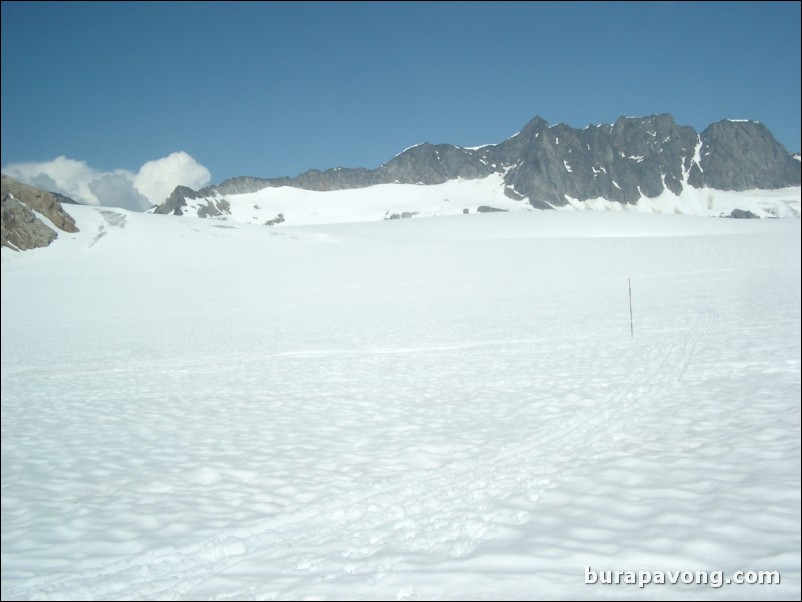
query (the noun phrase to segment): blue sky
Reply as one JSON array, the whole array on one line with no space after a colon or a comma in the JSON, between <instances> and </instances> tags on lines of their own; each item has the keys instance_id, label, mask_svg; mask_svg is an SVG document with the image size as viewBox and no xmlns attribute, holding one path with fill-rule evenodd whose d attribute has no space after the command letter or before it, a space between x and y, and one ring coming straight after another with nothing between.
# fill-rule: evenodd
<instances>
[{"instance_id":1,"label":"blue sky","mask_svg":"<svg viewBox=\"0 0 802 602\"><path fill-rule=\"evenodd\" d=\"M425 141L469 146L503 141L535 116L575 126L614 121L618 117L670 112L679 123L700 129L725 117L761 120L789 150L800 150L800 2L620 3L382 3L2 2L2 165L43 162L65 157L99 173L137 173L144 164L178 152L205 168L212 183L240 175L273 177L338 166L376 167L410 145Z\"/></svg>"}]
</instances>

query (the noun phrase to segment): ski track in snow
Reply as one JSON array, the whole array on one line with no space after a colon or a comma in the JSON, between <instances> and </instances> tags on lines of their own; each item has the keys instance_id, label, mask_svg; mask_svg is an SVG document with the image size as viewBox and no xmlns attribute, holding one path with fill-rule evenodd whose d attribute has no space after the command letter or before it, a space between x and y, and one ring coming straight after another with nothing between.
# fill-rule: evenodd
<instances>
[{"instance_id":1,"label":"ski track in snow","mask_svg":"<svg viewBox=\"0 0 802 602\"><path fill-rule=\"evenodd\" d=\"M91 291L53 285L68 309L56 314L37 296L3 292L3 599L362 599L587 597L794 598L799 592L799 343L789 332L799 332L799 228L791 237L750 236L677 240L491 241L369 243L340 237L337 252L294 254L273 241L271 251L293 266L274 273L267 289L253 282L250 263L228 275L228 288L207 288L209 258L197 258L180 277L169 271L164 297L180 306L165 310L161 298L135 312L120 303L147 280L103 280L104 264L72 274ZM581 583L585 564L599 569L782 570L784 587L592 588ZM4 257L4 281L19 284L14 291L42 282L36 265L10 268ZM626 275L635 282L635 339L629 339L628 314L610 317L626 299ZM78 306L99 299L119 311L81 313ZM98 250L116 239L114 230L98 242L87 228L86 245ZM301 231L296 248L306 250L322 241ZM248 305L260 290L271 292L266 306Z\"/></svg>"}]
</instances>

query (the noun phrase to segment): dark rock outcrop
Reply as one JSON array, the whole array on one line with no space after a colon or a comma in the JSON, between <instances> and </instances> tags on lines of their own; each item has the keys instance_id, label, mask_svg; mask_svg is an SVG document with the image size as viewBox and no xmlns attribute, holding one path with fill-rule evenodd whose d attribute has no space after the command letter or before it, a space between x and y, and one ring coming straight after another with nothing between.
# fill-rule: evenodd
<instances>
[{"instance_id":1,"label":"dark rock outcrop","mask_svg":"<svg viewBox=\"0 0 802 602\"><path fill-rule=\"evenodd\" d=\"M759 219L759 217L752 212L747 210L733 209L729 217L737 219Z\"/></svg>"},{"instance_id":2,"label":"dark rock outcrop","mask_svg":"<svg viewBox=\"0 0 802 602\"><path fill-rule=\"evenodd\" d=\"M2 229L1 241L2 245L17 250L23 250L47 246L57 237L57 233L38 218L35 212L44 216L57 228L65 232L73 233L78 231L75 221L61 206L61 200L66 199L75 204L72 199L26 185L3 174L0 195L2 202Z\"/></svg>"},{"instance_id":3,"label":"dark rock outcrop","mask_svg":"<svg viewBox=\"0 0 802 602\"><path fill-rule=\"evenodd\" d=\"M48 246L57 236L56 232L39 220L32 210L11 196L7 197L2 198L2 219L0 229L3 246L17 250L24 250Z\"/></svg>"}]
</instances>

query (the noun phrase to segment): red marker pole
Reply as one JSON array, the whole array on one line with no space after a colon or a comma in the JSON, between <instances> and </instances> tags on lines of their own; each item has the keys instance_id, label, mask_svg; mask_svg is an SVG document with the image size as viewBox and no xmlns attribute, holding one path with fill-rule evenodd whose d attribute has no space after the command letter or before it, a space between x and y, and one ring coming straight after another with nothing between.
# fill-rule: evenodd
<instances>
[{"instance_id":1,"label":"red marker pole","mask_svg":"<svg viewBox=\"0 0 802 602\"><path fill-rule=\"evenodd\" d=\"M632 311L632 295L631 282L631 278L632 277L628 278L629 290L629 301L630 317L631 333L631 337L634 338L633 312Z\"/></svg>"}]
</instances>

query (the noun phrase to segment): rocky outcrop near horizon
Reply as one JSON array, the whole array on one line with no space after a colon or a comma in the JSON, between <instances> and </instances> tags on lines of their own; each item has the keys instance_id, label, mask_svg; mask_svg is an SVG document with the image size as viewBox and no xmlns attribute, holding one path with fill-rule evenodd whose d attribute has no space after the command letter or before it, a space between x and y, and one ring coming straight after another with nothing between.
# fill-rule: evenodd
<instances>
[{"instance_id":1,"label":"rocky outcrop near horizon","mask_svg":"<svg viewBox=\"0 0 802 602\"><path fill-rule=\"evenodd\" d=\"M565 206L571 200L603 199L624 204L635 204L642 198L654 198L667 191L679 196L685 186L735 191L755 189L776 189L800 185L800 162L779 143L765 126L755 121L725 120L712 124L699 134L690 126L677 125L669 113L645 117L621 117L616 122L577 129L564 124L549 125L543 118L535 117L519 132L503 142L476 148L466 148L445 144L421 143L405 150L375 169L337 167L323 171L312 169L292 178L238 177L195 191L185 187L178 187L164 203L151 210L156 213L181 215L187 199L208 199L203 211L207 215L225 214L222 203L227 195L255 192L264 188L286 186L317 191L352 189L390 183L431 185L457 179L475 179L502 173L507 197L526 201L536 208L548 209Z\"/></svg>"},{"instance_id":2,"label":"rocky outcrop near horizon","mask_svg":"<svg viewBox=\"0 0 802 602\"><path fill-rule=\"evenodd\" d=\"M2 218L0 228L0 243L4 246L18 251L48 246L59 234L41 220L36 214L44 216L58 229L68 233L78 232L75 221L62 207L61 202L76 203L72 199L27 185L3 174L0 195L2 202Z\"/></svg>"}]
</instances>

